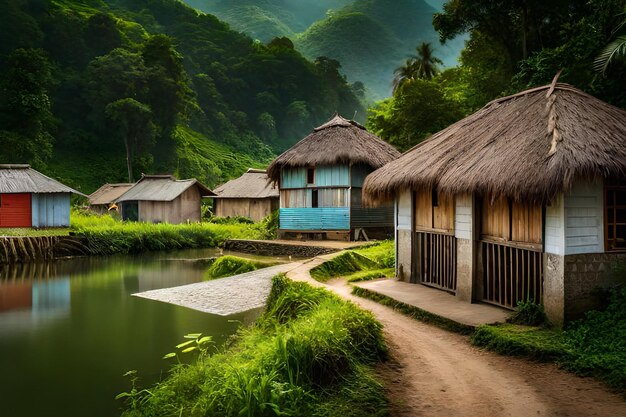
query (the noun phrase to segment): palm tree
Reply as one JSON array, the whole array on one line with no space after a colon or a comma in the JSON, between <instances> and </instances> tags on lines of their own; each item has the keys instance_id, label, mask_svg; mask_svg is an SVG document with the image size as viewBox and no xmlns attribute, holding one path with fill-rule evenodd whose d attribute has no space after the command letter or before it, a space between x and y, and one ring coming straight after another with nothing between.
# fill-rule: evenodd
<instances>
[{"instance_id":1,"label":"palm tree","mask_svg":"<svg viewBox=\"0 0 626 417\"><path fill-rule=\"evenodd\" d=\"M433 55L433 50L430 43L423 42L416 47L416 55L409 57L403 66L398 67L394 72L394 78L392 83L394 94L406 84L415 79L424 79L429 80L433 78L439 71L438 65L443 64L441 60Z\"/></svg>"},{"instance_id":2,"label":"palm tree","mask_svg":"<svg viewBox=\"0 0 626 417\"><path fill-rule=\"evenodd\" d=\"M611 63L621 58L626 58L626 34L617 37L604 48L594 61L594 69L599 72L605 73L606 70ZM620 32L626 25L626 18L614 29L613 34ZM626 14L626 8L624 14Z\"/></svg>"}]
</instances>

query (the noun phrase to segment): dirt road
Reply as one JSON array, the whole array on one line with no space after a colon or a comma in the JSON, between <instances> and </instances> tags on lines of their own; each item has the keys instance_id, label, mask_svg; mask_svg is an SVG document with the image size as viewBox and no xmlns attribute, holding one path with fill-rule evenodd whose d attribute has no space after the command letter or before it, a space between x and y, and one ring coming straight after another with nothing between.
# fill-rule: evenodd
<instances>
[{"instance_id":1,"label":"dirt road","mask_svg":"<svg viewBox=\"0 0 626 417\"><path fill-rule=\"evenodd\" d=\"M473 347L466 337L451 333L416 321L377 303L351 295L351 288L342 279L329 282L328 287L344 297L371 311L384 326L384 333L390 349L391 360L379 369L392 403L392 416L428 416L432 417L477 416L517 416L626 417L626 401L620 396L609 392L598 382L589 378L581 378L559 369L555 365L535 363L523 359L505 357Z\"/></svg>"}]
</instances>

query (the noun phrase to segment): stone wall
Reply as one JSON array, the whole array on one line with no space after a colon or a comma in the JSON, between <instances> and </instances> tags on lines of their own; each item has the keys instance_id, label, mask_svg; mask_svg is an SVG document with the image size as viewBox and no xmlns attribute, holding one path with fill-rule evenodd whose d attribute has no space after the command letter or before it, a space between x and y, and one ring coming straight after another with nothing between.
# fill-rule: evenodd
<instances>
[{"instance_id":1,"label":"stone wall","mask_svg":"<svg viewBox=\"0 0 626 417\"><path fill-rule=\"evenodd\" d=\"M617 284L626 284L626 254L620 253L602 253L598 254L587 254L569 255L564 257L564 287L565 321L581 318L585 311L600 307L603 300L602 290L609 288ZM618 271L620 264L624 267L623 271Z\"/></svg>"},{"instance_id":2,"label":"stone wall","mask_svg":"<svg viewBox=\"0 0 626 417\"><path fill-rule=\"evenodd\" d=\"M456 269L457 279L456 296L461 300L470 302L473 300L474 286L474 258L473 241L469 239L456 238Z\"/></svg>"},{"instance_id":3,"label":"stone wall","mask_svg":"<svg viewBox=\"0 0 626 417\"><path fill-rule=\"evenodd\" d=\"M397 257L396 261L397 265L397 279L406 282L410 282L411 272L411 262L412 240L411 236L412 232L409 230L397 230L397 240L396 244L397 252Z\"/></svg>"},{"instance_id":4,"label":"stone wall","mask_svg":"<svg viewBox=\"0 0 626 417\"><path fill-rule=\"evenodd\" d=\"M224 249L237 252L250 253L265 256L291 256L305 258L313 257L338 251L338 249L324 247L304 245L278 243L274 242L266 241L241 240L227 240L224 244Z\"/></svg>"}]
</instances>

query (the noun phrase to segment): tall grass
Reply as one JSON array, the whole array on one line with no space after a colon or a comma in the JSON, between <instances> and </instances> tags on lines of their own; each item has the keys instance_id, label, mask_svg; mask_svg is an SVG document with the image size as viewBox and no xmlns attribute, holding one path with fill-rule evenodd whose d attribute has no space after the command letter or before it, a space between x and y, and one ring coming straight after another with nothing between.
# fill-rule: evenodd
<instances>
[{"instance_id":1,"label":"tall grass","mask_svg":"<svg viewBox=\"0 0 626 417\"><path fill-rule=\"evenodd\" d=\"M203 279L208 280L220 278L240 274L275 265L275 262L264 262L247 259L230 255L225 255L216 259L204 274Z\"/></svg>"},{"instance_id":2,"label":"tall grass","mask_svg":"<svg viewBox=\"0 0 626 417\"><path fill-rule=\"evenodd\" d=\"M335 416L358 417L387 415L387 405L382 387L372 376L371 367L387 355L379 323L368 313L322 289L316 289L304 283L294 283L279 275L275 280L266 312L254 326L240 330L231 346L224 352L201 356L192 365L175 365L167 378L149 390L137 393L130 401L125 416L288 416Z\"/></svg>"},{"instance_id":3,"label":"tall grass","mask_svg":"<svg viewBox=\"0 0 626 417\"><path fill-rule=\"evenodd\" d=\"M97 215L72 211L71 226L73 232L85 239L88 250L94 255L123 254L139 253L149 251L169 250L191 248L214 247L218 246L228 239L236 238L243 239L256 239L262 237L263 231L259 224L236 223L223 224L207 223L195 223L175 225L164 223L155 224L136 222L123 222L110 215Z\"/></svg>"},{"instance_id":4,"label":"tall grass","mask_svg":"<svg viewBox=\"0 0 626 417\"><path fill-rule=\"evenodd\" d=\"M319 281L324 282L331 278L341 276L348 277L348 280L352 282L378 278L393 275L394 271L395 257L394 242L388 240L345 252L314 268L310 272L312 277Z\"/></svg>"}]
</instances>

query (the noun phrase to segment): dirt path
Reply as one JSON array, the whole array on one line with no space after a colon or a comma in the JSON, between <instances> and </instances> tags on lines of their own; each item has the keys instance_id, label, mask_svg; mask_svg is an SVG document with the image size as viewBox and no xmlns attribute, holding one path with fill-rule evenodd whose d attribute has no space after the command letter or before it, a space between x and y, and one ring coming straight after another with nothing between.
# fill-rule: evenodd
<instances>
[{"instance_id":1,"label":"dirt path","mask_svg":"<svg viewBox=\"0 0 626 417\"><path fill-rule=\"evenodd\" d=\"M610 393L598 381L578 377L549 364L539 364L522 359L505 357L473 347L465 337L418 322L375 302L351 295L351 287L343 280L334 280L328 283L327 287L373 313L384 326L384 333L390 350L391 360L378 369L385 383L392 403L392 417L419 416L440 417L468 416L527 417L531 416L612 417L626 416L626 402L618 395ZM311 281L308 271L300 270L290 274L290 278Z\"/></svg>"}]
</instances>

